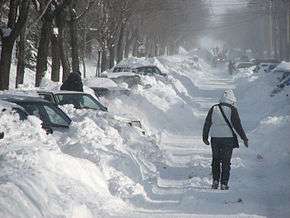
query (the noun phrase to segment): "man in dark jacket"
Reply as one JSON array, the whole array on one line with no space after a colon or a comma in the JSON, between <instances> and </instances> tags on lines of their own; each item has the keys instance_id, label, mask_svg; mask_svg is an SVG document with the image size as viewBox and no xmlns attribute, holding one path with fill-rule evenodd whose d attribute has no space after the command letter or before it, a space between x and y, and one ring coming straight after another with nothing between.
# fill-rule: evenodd
<instances>
[{"instance_id":1,"label":"man in dark jacket","mask_svg":"<svg viewBox=\"0 0 290 218\"><path fill-rule=\"evenodd\" d=\"M208 113L204 124L203 131L203 141L206 145L210 144L208 140L209 132L211 136L212 158L212 169L213 181L212 188L217 190L220 181L221 185L221 189L225 190L229 189L228 183L230 175L230 170L231 160L233 148L238 147L237 141L235 139L237 133L241 138L244 142L245 146L248 147L248 140L246 135L241 124L238 112L234 104L236 103L236 99L232 90L226 90L224 94L220 101L220 104L212 106Z\"/></svg>"},{"instance_id":2,"label":"man in dark jacket","mask_svg":"<svg viewBox=\"0 0 290 218\"><path fill-rule=\"evenodd\" d=\"M74 72L70 73L67 79L65 80L60 88L62 90L72 91L76 91L83 92L83 85L81 77L81 73L78 71L79 72Z\"/></svg>"}]
</instances>

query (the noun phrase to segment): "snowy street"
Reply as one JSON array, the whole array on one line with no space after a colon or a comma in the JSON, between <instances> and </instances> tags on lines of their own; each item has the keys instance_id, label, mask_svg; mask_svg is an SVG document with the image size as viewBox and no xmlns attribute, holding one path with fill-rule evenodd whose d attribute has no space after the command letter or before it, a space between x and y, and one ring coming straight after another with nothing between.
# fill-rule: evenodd
<instances>
[{"instance_id":1,"label":"snowy street","mask_svg":"<svg viewBox=\"0 0 290 218\"><path fill-rule=\"evenodd\" d=\"M77 218L108 217L279 217L288 217L290 213L289 207L290 197L289 183L290 179L289 166L289 104L288 89L273 98L269 96L274 79L270 76L257 76L250 71L233 77L227 74L223 67L214 69L202 61L200 71L191 66L190 54L155 58L126 60L130 62L153 63L169 75L166 79L151 77L143 77L143 84L133 89L131 95L101 100L109 109L109 113L97 113L87 110L78 110L68 106L61 107L73 120L72 126L66 132L56 132L52 135L47 135L39 128L40 122L36 119L25 120L15 132L16 118L7 114L1 117L1 123L8 128L1 152L1 162L0 207L5 211L0 211L1 217L15 217L18 213L22 213L21 217L56 217L60 216ZM201 141L202 126L208 109L218 101L224 89L233 89L238 99L238 107L242 122L249 138L249 149L240 141L240 148L234 150L231 167L230 190L210 190L212 181L211 170L211 149ZM147 133L143 135L123 123L119 116L135 117L141 121ZM53 89L56 84L46 83ZM33 132L25 131L29 127Z\"/></svg>"},{"instance_id":2,"label":"snowy street","mask_svg":"<svg viewBox=\"0 0 290 218\"><path fill-rule=\"evenodd\" d=\"M216 191L210 190L211 180L210 163L211 165L211 152L210 147L203 144L201 140L201 131L204 118L210 106L216 103L221 92L225 89L235 89L236 85L232 78L222 69L217 70L210 69L206 78L196 78L196 74L181 75L188 78L181 78L177 73L186 68L186 64L165 61L168 71L173 71L175 78L179 78L181 82L189 90L195 90L185 97L183 92L178 94L186 103L192 107L194 114L198 119L194 123L193 129L186 135L181 132L180 134L172 134L165 132L161 132L161 142L160 147L166 154L166 163L157 165L158 176L150 181L145 193L151 199L139 202L136 205L144 207L148 210L155 208L159 213L176 215L178 217L183 217L177 214L191 214L234 215L241 214L242 218L246 214L250 216L258 215L270 217L286 217L289 212L281 211L277 208L277 204L286 209L289 201L289 191L285 192L288 189L285 180L273 181L273 176L275 170L273 165L267 173L266 169L272 161L263 158L263 156L258 153L263 151L260 146L261 142L256 139L250 140L250 148L245 148L241 140L240 145L240 149L235 149L232 161L232 174L229 191ZM250 114L247 109L242 109L249 107L246 101L238 102L242 119L249 135L251 136L251 132L252 122L256 121L256 108L253 107ZM278 179L282 176L289 181L289 173L284 174L276 171ZM284 167L289 167L289 159ZM274 198L268 198L268 196L277 196ZM239 91L239 87L237 87L237 94Z\"/></svg>"},{"instance_id":3,"label":"snowy street","mask_svg":"<svg viewBox=\"0 0 290 218\"><path fill-rule=\"evenodd\" d=\"M0 0L0 218L290 218L290 4L290 0L55 0Z\"/></svg>"}]
</instances>

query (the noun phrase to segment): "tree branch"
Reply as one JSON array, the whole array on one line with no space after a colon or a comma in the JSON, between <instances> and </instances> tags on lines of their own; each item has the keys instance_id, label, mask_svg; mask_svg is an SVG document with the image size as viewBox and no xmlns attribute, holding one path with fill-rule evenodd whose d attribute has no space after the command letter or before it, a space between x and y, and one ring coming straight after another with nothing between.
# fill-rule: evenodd
<instances>
[{"instance_id":1,"label":"tree branch","mask_svg":"<svg viewBox=\"0 0 290 218\"><path fill-rule=\"evenodd\" d=\"M87 7L86 7L82 13L75 18L77 21L79 20L88 12L91 7L95 2L94 0L89 0L88 3Z\"/></svg>"},{"instance_id":2,"label":"tree branch","mask_svg":"<svg viewBox=\"0 0 290 218\"><path fill-rule=\"evenodd\" d=\"M53 0L49 0L49 2L45 5L44 9L38 17L33 21L32 21L30 25L29 26L28 24L29 28L27 28L27 32L29 32L32 28L32 27L38 23L42 18L46 12L49 6Z\"/></svg>"}]
</instances>

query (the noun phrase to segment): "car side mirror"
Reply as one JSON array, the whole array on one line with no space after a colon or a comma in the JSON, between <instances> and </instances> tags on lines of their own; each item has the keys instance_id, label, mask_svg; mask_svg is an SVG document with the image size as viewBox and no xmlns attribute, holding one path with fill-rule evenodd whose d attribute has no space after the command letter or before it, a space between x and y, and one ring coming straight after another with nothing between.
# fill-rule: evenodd
<instances>
[{"instance_id":1,"label":"car side mirror","mask_svg":"<svg viewBox=\"0 0 290 218\"><path fill-rule=\"evenodd\" d=\"M4 132L0 132L0 139L3 139L4 137Z\"/></svg>"}]
</instances>

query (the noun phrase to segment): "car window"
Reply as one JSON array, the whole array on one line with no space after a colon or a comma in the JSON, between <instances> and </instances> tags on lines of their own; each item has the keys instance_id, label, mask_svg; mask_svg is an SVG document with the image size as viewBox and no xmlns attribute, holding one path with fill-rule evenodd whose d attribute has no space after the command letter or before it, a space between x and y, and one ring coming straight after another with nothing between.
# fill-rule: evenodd
<instances>
[{"instance_id":1,"label":"car window","mask_svg":"<svg viewBox=\"0 0 290 218\"><path fill-rule=\"evenodd\" d=\"M78 109L86 108L98 110L104 110L105 107L102 105L95 99L92 96L84 94L57 94L56 97L58 98L59 102L60 105L71 104L73 104L75 108L80 108Z\"/></svg>"},{"instance_id":2,"label":"car window","mask_svg":"<svg viewBox=\"0 0 290 218\"><path fill-rule=\"evenodd\" d=\"M53 102L53 98L50 94L40 93L38 94L45 100L50 101L48 102Z\"/></svg>"},{"instance_id":3,"label":"car window","mask_svg":"<svg viewBox=\"0 0 290 218\"><path fill-rule=\"evenodd\" d=\"M51 124L63 126L68 126L70 124L70 120L59 111L61 110L56 109L56 107L49 105L44 105L43 107L45 110L47 114L49 120Z\"/></svg>"},{"instance_id":4,"label":"car window","mask_svg":"<svg viewBox=\"0 0 290 218\"><path fill-rule=\"evenodd\" d=\"M121 68L117 67L115 68L114 68L113 72L120 72L121 70Z\"/></svg>"},{"instance_id":5,"label":"car window","mask_svg":"<svg viewBox=\"0 0 290 218\"><path fill-rule=\"evenodd\" d=\"M20 105L23 106L23 107L27 112L29 115L33 115L36 116L41 119L41 114L40 109L38 104L28 104L25 103Z\"/></svg>"},{"instance_id":6,"label":"car window","mask_svg":"<svg viewBox=\"0 0 290 218\"><path fill-rule=\"evenodd\" d=\"M115 67L113 70L113 72L131 72L132 69L129 67Z\"/></svg>"},{"instance_id":7,"label":"car window","mask_svg":"<svg viewBox=\"0 0 290 218\"><path fill-rule=\"evenodd\" d=\"M160 74L161 75L162 74L160 70L156 67L154 67L154 70L156 74Z\"/></svg>"},{"instance_id":8,"label":"car window","mask_svg":"<svg viewBox=\"0 0 290 218\"><path fill-rule=\"evenodd\" d=\"M80 108L80 104L81 98L79 95L67 94L57 94L56 96L58 99L60 105L65 105L70 104L74 105L75 108Z\"/></svg>"},{"instance_id":9,"label":"car window","mask_svg":"<svg viewBox=\"0 0 290 218\"><path fill-rule=\"evenodd\" d=\"M28 119L27 118L27 113L26 113L22 110L19 108L13 108L13 111L19 115L19 119L22 120Z\"/></svg>"},{"instance_id":10,"label":"car window","mask_svg":"<svg viewBox=\"0 0 290 218\"><path fill-rule=\"evenodd\" d=\"M84 95L83 97L82 95L82 99L81 106L83 108L88 108L100 110L101 109L99 104L96 103L90 96Z\"/></svg>"}]
</instances>

